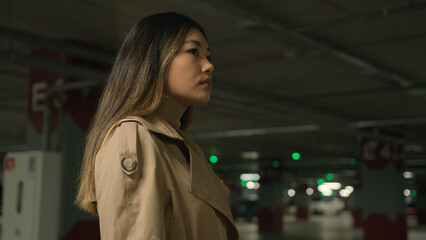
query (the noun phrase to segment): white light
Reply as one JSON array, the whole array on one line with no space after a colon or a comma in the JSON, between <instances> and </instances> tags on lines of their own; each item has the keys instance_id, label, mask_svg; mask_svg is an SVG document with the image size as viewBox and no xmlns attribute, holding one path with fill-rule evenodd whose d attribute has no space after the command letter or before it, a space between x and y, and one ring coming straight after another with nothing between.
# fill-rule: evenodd
<instances>
[{"instance_id":1,"label":"white light","mask_svg":"<svg viewBox=\"0 0 426 240\"><path fill-rule=\"evenodd\" d=\"M310 196L311 195L313 194L314 190L311 188L307 188L306 190L306 194Z\"/></svg>"},{"instance_id":2,"label":"white light","mask_svg":"<svg viewBox=\"0 0 426 240\"><path fill-rule=\"evenodd\" d=\"M331 196L333 191L332 190L330 186L329 185L325 185L324 184L320 185L316 188L325 196Z\"/></svg>"},{"instance_id":3,"label":"white light","mask_svg":"<svg viewBox=\"0 0 426 240\"><path fill-rule=\"evenodd\" d=\"M410 190L409 189L405 189L404 192L404 196L408 197L409 195L410 197Z\"/></svg>"},{"instance_id":4,"label":"white light","mask_svg":"<svg viewBox=\"0 0 426 240\"><path fill-rule=\"evenodd\" d=\"M330 189L328 190L320 192L325 196L331 196L333 193L334 192Z\"/></svg>"},{"instance_id":5,"label":"white light","mask_svg":"<svg viewBox=\"0 0 426 240\"><path fill-rule=\"evenodd\" d=\"M243 181L247 181L252 180L250 178L250 174L241 174L240 176L240 180Z\"/></svg>"},{"instance_id":6,"label":"white light","mask_svg":"<svg viewBox=\"0 0 426 240\"><path fill-rule=\"evenodd\" d=\"M324 185L328 186L332 189L335 190L339 190L341 188L341 184L337 182L326 182L321 185Z\"/></svg>"},{"instance_id":7,"label":"white light","mask_svg":"<svg viewBox=\"0 0 426 240\"><path fill-rule=\"evenodd\" d=\"M350 193L349 191L345 189L341 189L339 192L340 196L345 197L347 197L351 194Z\"/></svg>"},{"instance_id":8,"label":"white light","mask_svg":"<svg viewBox=\"0 0 426 240\"><path fill-rule=\"evenodd\" d=\"M248 181L246 187L249 189L254 189L255 187L255 183L250 181L249 183Z\"/></svg>"},{"instance_id":9,"label":"white light","mask_svg":"<svg viewBox=\"0 0 426 240\"><path fill-rule=\"evenodd\" d=\"M352 193L354 190L355 189L351 186L346 186L345 189L346 190L350 193Z\"/></svg>"},{"instance_id":10,"label":"white light","mask_svg":"<svg viewBox=\"0 0 426 240\"><path fill-rule=\"evenodd\" d=\"M321 192L326 191L330 191L331 190L330 186L322 184L323 185L320 185L316 188Z\"/></svg>"},{"instance_id":11,"label":"white light","mask_svg":"<svg viewBox=\"0 0 426 240\"><path fill-rule=\"evenodd\" d=\"M407 171L403 173L403 177L407 179L409 179L414 178L414 173L413 172L409 172Z\"/></svg>"},{"instance_id":12,"label":"white light","mask_svg":"<svg viewBox=\"0 0 426 240\"><path fill-rule=\"evenodd\" d=\"M247 152L242 152L241 154L241 158L251 160L257 160L259 157L260 156L258 152L256 151L245 151Z\"/></svg>"},{"instance_id":13,"label":"white light","mask_svg":"<svg viewBox=\"0 0 426 240\"><path fill-rule=\"evenodd\" d=\"M291 189L289 189L287 193L289 197L291 197L295 196L296 193L295 190Z\"/></svg>"},{"instance_id":14,"label":"white light","mask_svg":"<svg viewBox=\"0 0 426 240\"><path fill-rule=\"evenodd\" d=\"M248 181L252 180L251 174L241 174L240 177L241 180L244 181Z\"/></svg>"},{"instance_id":15,"label":"white light","mask_svg":"<svg viewBox=\"0 0 426 240\"><path fill-rule=\"evenodd\" d=\"M259 181L260 177L260 175L256 173L257 174L245 173L243 174L241 174L240 177L241 181Z\"/></svg>"},{"instance_id":16,"label":"white light","mask_svg":"<svg viewBox=\"0 0 426 240\"><path fill-rule=\"evenodd\" d=\"M254 183L255 185L254 189L259 189L260 188L260 184L257 182Z\"/></svg>"},{"instance_id":17,"label":"white light","mask_svg":"<svg viewBox=\"0 0 426 240\"><path fill-rule=\"evenodd\" d=\"M259 181L260 179L260 175L256 173L257 174L253 174L253 180L255 181Z\"/></svg>"}]
</instances>

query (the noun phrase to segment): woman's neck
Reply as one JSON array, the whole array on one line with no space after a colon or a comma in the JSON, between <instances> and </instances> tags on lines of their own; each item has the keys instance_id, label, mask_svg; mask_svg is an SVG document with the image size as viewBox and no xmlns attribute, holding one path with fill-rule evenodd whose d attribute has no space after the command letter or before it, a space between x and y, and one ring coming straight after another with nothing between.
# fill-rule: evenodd
<instances>
[{"instance_id":1,"label":"woman's neck","mask_svg":"<svg viewBox=\"0 0 426 240\"><path fill-rule=\"evenodd\" d=\"M167 97L164 97L159 107L156 111L156 113L160 116L166 121L175 129L179 129L181 126L181 121L182 116L187 109L187 107L180 104L171 98L166 96Z\"/></svg>"}]
</instances>

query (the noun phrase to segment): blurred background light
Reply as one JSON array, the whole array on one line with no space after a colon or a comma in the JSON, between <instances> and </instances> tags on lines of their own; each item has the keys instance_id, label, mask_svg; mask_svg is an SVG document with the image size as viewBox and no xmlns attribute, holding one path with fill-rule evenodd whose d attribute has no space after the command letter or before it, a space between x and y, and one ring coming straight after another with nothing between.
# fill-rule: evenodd
<instances>
[{"instance_id":1,"label":"blurred background light","mask_svg":"<svg viewBox=\"0 0 426 240\"><path fill-rule=\"evenodd\" d=\"M291 197L295 196L296 192L295 190L291 189L290 188L287 192L288 196Z\"/></svg>"},{"instance_id":2,"label":"blurred background light","mask_svg":"<svg viewBox=\"0 0 426 240\"><path fill-rule=\"evenodd\" d=\"M414 173L412 172L406 171L403 173L403 177L407 179L415 178L414 177Z\"/></svg>"},{"instance_id":3,"label":"blurred background light","mask_svg":"<svg viewBox=\"0 0 426 240\"><path fill-rule=\"evenodd\" d=\"M294 152L292 155L293 160L299 160L301 158L301 154L297 152Z\"/></svg>"}]
</instances>

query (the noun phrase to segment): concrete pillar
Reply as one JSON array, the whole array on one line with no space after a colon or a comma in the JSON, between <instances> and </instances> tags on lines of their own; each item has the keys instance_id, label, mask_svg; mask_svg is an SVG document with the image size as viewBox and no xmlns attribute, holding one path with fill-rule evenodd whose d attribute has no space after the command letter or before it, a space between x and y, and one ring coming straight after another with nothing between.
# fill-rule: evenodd
<instances>
[{"instance_id":1,"label":"concrete pillar","mask_svg":"<svg viewBox=\"0 0 426 240\"><path fill-rule=\"evenodd\" d=\"M100 239L98 219L76 208L73 203L76 194L77 178L80 164L78 163L82 160L84 149L84 141L89 123L96 109L97 104L101 91L100 87L81 89L53 93L50 131L51 143L47 148L51 150L60 151L63 157L62 169L56 169L63 172L62 177L61 191L54 194L61 194L60 233L59 240L93 240ZM30 123L27 130L27 146L31 149L42 149L43 122L46 93L49 88L56 85L65 84L81 80L56 74L54 68L51 72L36 70L30 71L30 90L28 119ZM32 55L57 62L76 65L83 67L99 69L100 64L60 53L42 49L37 49L32 51Z\"/></svg>"},{"instance_id":2,"label":"concrete pillar","mask_svg":"<svg viewBox=\"0 0 426 240\"><path fill-rule=\"evenodd\" d=\"M88 214L76 208L73 203L76 193L76 183L80 165L79 162L83 156L84 139L86 135L84 131L80 128L72 117L68 113L64 117L63 122L64 130L61 150L64 157L63 162L63 181L61 215L61 227L60 231L61 235L61 240L87 240L91 239L96 240L100 240L99 225L98 218Z\"/></svg>"},{"instance_id":3,"label":"concrete pillar","mask_svg":"<svg viewBox=\"0 0 426 240\"><path fill-rule=\"evenodd\" d=\"M236 181L227 181L226 183L228 184L229 190L228 200L233 218L236 219L238 216L238 212L239 204L241 197L241 190L238 185L235 184Z\"/></svg>"},{"instance_id":4,"label":"concrete pillar","mask_svg":"<svg viewBox=\"0 0 426 240\"><path fill-rule=\"evenodd\" d=\"M299 219L308 219L309 215L308 203L309 203L308 195L306 193L307 185L305 184L298 184L298 186L296 189L295 199L296 211L296 218Z\"/></svg>"},{"instance_id":5,"label":"concrete pillar","mask_svg":"<svg viewBox=\"0 0 426 240\"><path fill-rule=\"evenodd\" d=\"M363 190L363 218L364 240L375 240L379 239L396 240L407 240L407 232L405 212L405 205L403 193L404 187L404 182L402 169L403 165L402 150L402 146L394 143L372 139L363 139L361 143L362 149L361 157L362 163L362 174L361 178ZM380 132L382 135L387 133Z\"/></svg>"},{"instance_id":6,"label":"concrete pillar","mask_svg":"<svg viewBox=\"0 0 426 240\"><path fill-rule=\"evenodd\" d=\"M426 225L426 185L425 183L418 189L417 196L417 212L418 224L421 225Z\"/></svg>"},{"instance_id":7,"label":"concrete pillar","mask_svg":"<svg viewBox=\"0 0 426 240\"><path fill-rule=\"evenodd\" d=\"M260 174L261 176L259 192L258 211L257 215L258 217L258 226L259 232L263 233L274 232L283 232L283 223L282 216L283 218L282 201L282 192L283 188L280 183L281 177L280 171L271 167L263 167Z\"/></svg>"},{"instance_id":8,"label":"concrete pillar","mask_svg":"<svg viewBox=\"0 0 426 240\"><path fill-rule=\"evenodd\" d=\"M362 201L363 203L362 194L362 190L360 185L354 187L354 191L351 193L349 201L349 208L352 216L353 222L353 226L356 228L361 228L363 219L362 214Z\"/></svg>"}]
</instances>

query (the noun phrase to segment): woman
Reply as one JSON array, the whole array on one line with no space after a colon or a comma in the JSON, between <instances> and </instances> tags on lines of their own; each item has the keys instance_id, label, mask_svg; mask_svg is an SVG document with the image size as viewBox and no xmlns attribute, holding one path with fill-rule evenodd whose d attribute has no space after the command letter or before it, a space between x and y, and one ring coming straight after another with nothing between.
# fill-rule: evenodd
<instances>
[{"instance_id":1,"label":"woman","mask_svg":"<svg viewBox=\"0 0 426 240\"><path fill-rule=\"evenodd\" d=\"M128 33L119 51L99 104L88 135L76 203L79 207L91 213L99 215L101 236L102 240L135 239L239 239L227 202L228 189L209 167L199 147L189 139L184 132L191 120L194 106L209 102L212 85L212 75L214 68L210 60L210 53L205 35L201 26L186 16L175 13L163 13L144 18Z\"/></svg>"}]
</instances>

